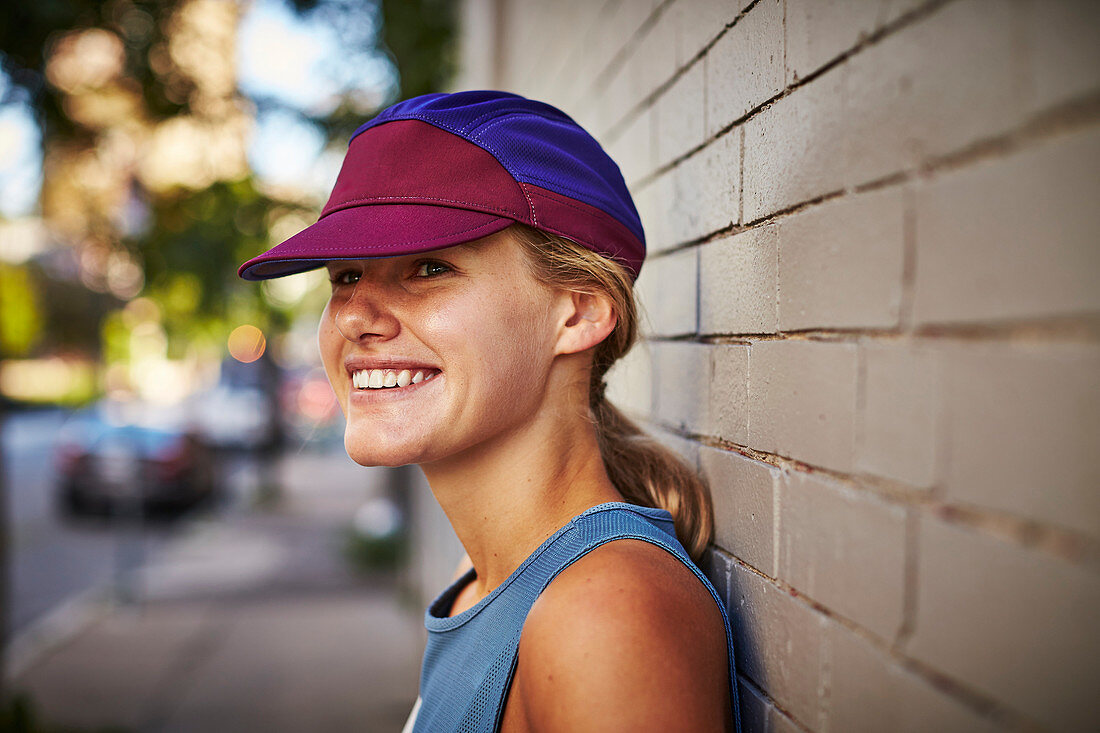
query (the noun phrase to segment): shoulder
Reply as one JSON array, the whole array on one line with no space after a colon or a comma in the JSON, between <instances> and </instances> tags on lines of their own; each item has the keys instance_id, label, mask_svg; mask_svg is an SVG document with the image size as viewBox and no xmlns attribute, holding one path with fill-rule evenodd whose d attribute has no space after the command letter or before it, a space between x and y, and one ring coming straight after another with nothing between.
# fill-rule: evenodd
<instances>
[{"instance_id":1,"label":"shoulder","mask_svg":"<svg viewBox=\"0 0 1100 733\"><path fill-rule=\"evenodd\" d=\"M522 698L521 706L532 728L548 730L723 730L723 716L728 716L728 663L725 630L721 614L710 593L686 565L662 548L642 540L624 539L603 544L562 571L536 600L523 627L513 692Z\"/></svg>"}]
</instances>

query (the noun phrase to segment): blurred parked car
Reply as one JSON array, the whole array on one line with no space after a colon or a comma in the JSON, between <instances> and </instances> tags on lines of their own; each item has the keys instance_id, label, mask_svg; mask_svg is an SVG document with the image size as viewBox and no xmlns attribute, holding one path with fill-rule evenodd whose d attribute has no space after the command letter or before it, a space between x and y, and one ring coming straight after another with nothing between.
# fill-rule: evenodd
<instances>
[{"instance_id":1,"label":"blurred parked car","mask_svg":"<svg viewBox=\"0 0 1100 733\"><path fill-rule=\"evenodd\" d=\"M212 389L195 396L191 406L195 422L205 442L217 449L244 451L265 451L278 447L282 439L278 399L280 376L276 367L265 357L247 365L228 358L222 363L219 381Z\"/></svg>"},{"instance_id":2,"label":"blurred parked car","mask_svg":"<svg viewBox=\"0 0 1100 733\"><path fill-rule=\"evenodd\" d=\"M59 481L57 498L61 509L69 514L147 512L178 511L193 505L214 494L216 474L211 452L192 429L167 422L151 424L121 419L104 405L74 415L62 428L58 437L56 456Z\"/></svg>"}]
</instances>

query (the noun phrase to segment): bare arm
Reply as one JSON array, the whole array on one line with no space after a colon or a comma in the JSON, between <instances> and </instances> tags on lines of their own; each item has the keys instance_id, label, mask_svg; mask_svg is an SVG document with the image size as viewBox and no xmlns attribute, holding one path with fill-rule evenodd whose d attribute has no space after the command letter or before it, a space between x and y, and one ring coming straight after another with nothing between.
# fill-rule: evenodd
<instances>
[{"instance_id":1,"label":"bare arm","mask_svg":"<svg viewBox=\"0 0 1100 733\"><path fill-rule=\"evenodd\" d=\"M601 546L561 572L533 605L521 635L518 666L505 712L505 729L540 731L732 731L725 627L715 601L689 570L662 549L642 541L624 540Z\"/></svg>"}]
</instances>

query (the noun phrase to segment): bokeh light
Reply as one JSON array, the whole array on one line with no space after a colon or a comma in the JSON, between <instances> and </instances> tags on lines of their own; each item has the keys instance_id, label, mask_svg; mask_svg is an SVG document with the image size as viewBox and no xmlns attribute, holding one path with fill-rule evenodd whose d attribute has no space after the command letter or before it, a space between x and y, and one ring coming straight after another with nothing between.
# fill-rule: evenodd
<instances>
[{"instance_id":1,"label":"bokeh light","mask_svg":"<svg viewBox=\"0 0 1100 733\"><path fill-rule=\"evenodd\" d=\"M255 361L263 355L266 347L266 339L262 331L254 325L246 324L234 329L228 337L228 349L231 356L242 363L250 363Z\"/></svg>"}]
</instances>

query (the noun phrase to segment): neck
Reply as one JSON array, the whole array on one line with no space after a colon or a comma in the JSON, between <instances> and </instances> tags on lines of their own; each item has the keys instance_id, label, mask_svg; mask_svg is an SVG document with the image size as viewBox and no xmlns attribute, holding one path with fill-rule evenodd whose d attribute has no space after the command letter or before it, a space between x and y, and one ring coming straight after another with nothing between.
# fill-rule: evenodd
<instances>
[{"instance_id":1,"label":"neck","mask_svg":"<svg viewBox=\"0 0 1100 733\"><path fill-rule=\"evenodd\" d=\"M601 458L595 427L577 410L543 410L535 422L453 457L422 466L433 491L477 571L477 597L483 597L503 581L552 534L579 513L600 503L623 500L608 478Z\"/></svg>"}]
</instances>

